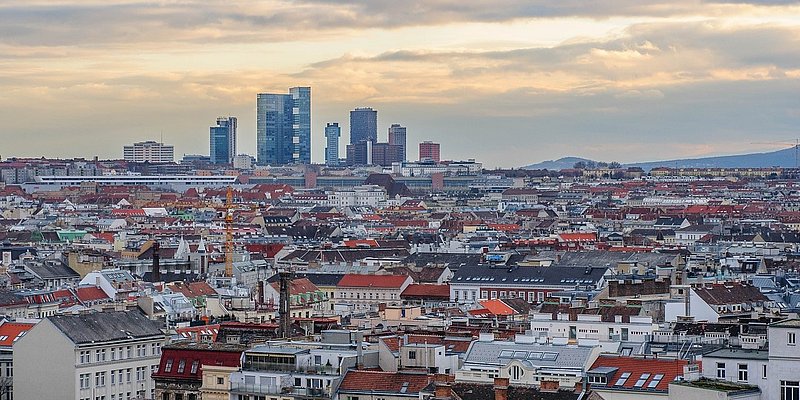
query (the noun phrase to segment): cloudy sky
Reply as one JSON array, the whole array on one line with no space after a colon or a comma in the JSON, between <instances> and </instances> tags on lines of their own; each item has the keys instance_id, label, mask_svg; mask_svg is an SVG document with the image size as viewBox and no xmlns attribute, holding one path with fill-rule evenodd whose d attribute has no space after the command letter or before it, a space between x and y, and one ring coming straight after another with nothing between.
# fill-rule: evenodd
<instances>
[{"instance_id":1,"label":"cloudy sky","mask_svg":"<svg viewBox=\"0 0 800 400\"><path fill-rule=\"evenodd\" d=\"M422 140L441 141L443 158L477 158L489 166L516 166L569 155L625 162L773 150L800 136L800 3L792 1L617 0L613 1L543 0L434 0L296 1L182 0L5 0L0 3L0 156L121 157L122 144L161 137L176 147L176 154L208 154L208 128L219 114L239 116L239 152L255 153L255 99L258 92L284 92L289 86L313 86L313 160L323 160L323 128L326 122L339 121L347 133L348 111L359 105L379 109L379 138L384 140L390 123L407 125L410 145Z\"/></svg>"}]
</instances>

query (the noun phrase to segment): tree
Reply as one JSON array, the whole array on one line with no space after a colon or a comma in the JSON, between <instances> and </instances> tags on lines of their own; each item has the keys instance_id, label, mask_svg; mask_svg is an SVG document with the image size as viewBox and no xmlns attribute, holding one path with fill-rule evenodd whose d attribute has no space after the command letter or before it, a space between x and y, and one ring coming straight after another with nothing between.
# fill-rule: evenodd
<instances>
[{"instance_id":1,"label":"tree","mask_svg":"<svg viewBox=\"0 0 800 400\"><path fill-rule=\"evenodd\" d=\"M609 168L614 169L619 169L623 166L618 162L614 161L610 163L609 164Z\"/></svg>"},{"instance_id":2,"label":"tree","mask_svg":"<svg viewBox=\"0 0 800 400\"><path fill-rule=\"evenodd\" d=\"M580 162L576 162L573 166L574 169L586 169L587 167L586 163L583 161L578 161Z\"/></svg>"}]
</instances>

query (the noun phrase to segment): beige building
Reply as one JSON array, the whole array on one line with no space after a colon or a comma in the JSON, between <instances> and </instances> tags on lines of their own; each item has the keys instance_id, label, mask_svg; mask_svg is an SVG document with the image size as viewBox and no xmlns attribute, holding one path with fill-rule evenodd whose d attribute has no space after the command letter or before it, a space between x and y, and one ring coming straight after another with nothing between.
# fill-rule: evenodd
<instances>
[{"instance_id":1,"label":"beige building","mask_svg":"<svg viewBox=\"0 0 800 400\"><path fill-rule=\"evenodd\" d=\"M238 371L238 367L233 367L209 365L203 365L203 376L202 385L200 388L200 397L204 400L226 400L230 399L230 377L232 373Z\"/></svg>"},{"instance_id":2,"label":"beige building","mask_svg":"<svg viewBox=\"0 0 800 400\"><path fill-rule=\"evenodd\" d=\"M13 345L14 381L14 392L17 399L69 399L80 400L152 398L154 385L151 374L158 364L162 346L166 340L159 323L149 320L137 311L124 312L102 312L77 315L67 315L51 316L41 321Z\"/></svg>"}]
</instances>

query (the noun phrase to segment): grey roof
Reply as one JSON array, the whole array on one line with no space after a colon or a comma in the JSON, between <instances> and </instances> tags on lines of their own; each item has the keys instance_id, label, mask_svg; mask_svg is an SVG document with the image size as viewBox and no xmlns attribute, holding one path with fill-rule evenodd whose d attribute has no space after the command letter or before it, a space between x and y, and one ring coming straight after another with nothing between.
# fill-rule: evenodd
<instances>
[{"instance_id":1,"label":"grey roof","mask_svg":"<svg viewBox=\"0 0 800 400\"><path fill-rule=\"evenodd\" d=\"M789 319L781 321L771 324L770 327L787 328L800 328L800 319Z\"/></svg>"},{"instance_id":2,"label":"grey roof","mask_svg":"<svg viewBox=\"0 0 800 400\"><path fill-rule=\"evenodd\" d=\"M51 316L46 318L76 344L81 344L151 337L163 337L164 335L161 329L161 324L150 320L138 311L118 311L114 312L100 312L77 315L63 315Z\"/></svg>"},{"instance_id":3,"label":"grey roof","mask_svg":"<svg viewBox=\"0 0 800 400\"><path fill-rule=\"evenodd\" d=\"M31 273L42 279L54 279L68 278L77 279L81 276L68 266L60 262L47 262L43 264L32 263L25 266Z\"/></svg>"},{"instance_id":4,"label":"grey roof","mask_svg":"<svg viewBox=\"0 0 800 400\"><path fill-rule=\"evenodd\" d=\"M769 356L768 350L747 349L735 348L723 348L706 354L702 357L733 359L764 360L768 360Z\"/></svg>"},{"instance_id":5,"label":"grey roof","mask_svg":"<svg viewBox=\"0 0 800 400\"><path fill-rule=\"evenodd\" d=\"M497 286L554 286L569 287L595 285L601 280L608 269L607 267L513 267L481 265L475 266L466 266L458 269L451 280L451 285L456 284L489 284Z\"/></svg>"},{"instance_id":6,"label":"grey roof","mask_svg":"<svg viewBox=\"0 0 800 400\"><path fill-rule=\"evenodd\" d=\"M593 251L565 252L557 263L560 266L578 266L582 267L589 266L615 266L621 262L636 262L650 266L660 266L669 264L675 259L675 255L658 253L631 253L594 250Z\"/></svg>"},{"instance_id":7,"label":"grey roof","mask_svg":"<svg viewBox=\"0 0 800 400\"><path fill-rule=\"evenodd\" d=\"M496 341L488 342L474 341L465 356L464 364L478 364L500 366L506 366L510 362L515 359L529 366L540 367L575 368L580 369L587 367L593 348L589 347L547 345L539 344L524 344L512 342Z\"/></svg>"}]
</instances>

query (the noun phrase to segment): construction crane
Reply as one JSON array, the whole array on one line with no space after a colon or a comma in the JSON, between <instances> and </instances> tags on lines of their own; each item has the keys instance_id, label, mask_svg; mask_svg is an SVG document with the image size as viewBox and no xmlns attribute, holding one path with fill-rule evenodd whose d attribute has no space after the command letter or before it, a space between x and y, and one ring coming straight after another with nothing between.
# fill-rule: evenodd
<instances>
[{"instance_id":1,"label":"construction crane","mask_svg":"<svg viewBox=\"0 0 800 400\"><path fill-rule=\"evenodd\" d=\"M792 146L795 151L795 168L800 168L800 139L795 139L795 142L753 142L750 144L769 145L773 145Z\"/></svg>"},{"instance_id":2,"label":"construction crane","mask_svg":"<svg viewBox=\"0 0 800 400\"><path fill-rule=\"evenodd\" d=\"M233 255L234 251L233 232L233 195L232 188L230 185L227 190L225 208L225 277L233 277Z\"/></svg>"}]
</instances>

